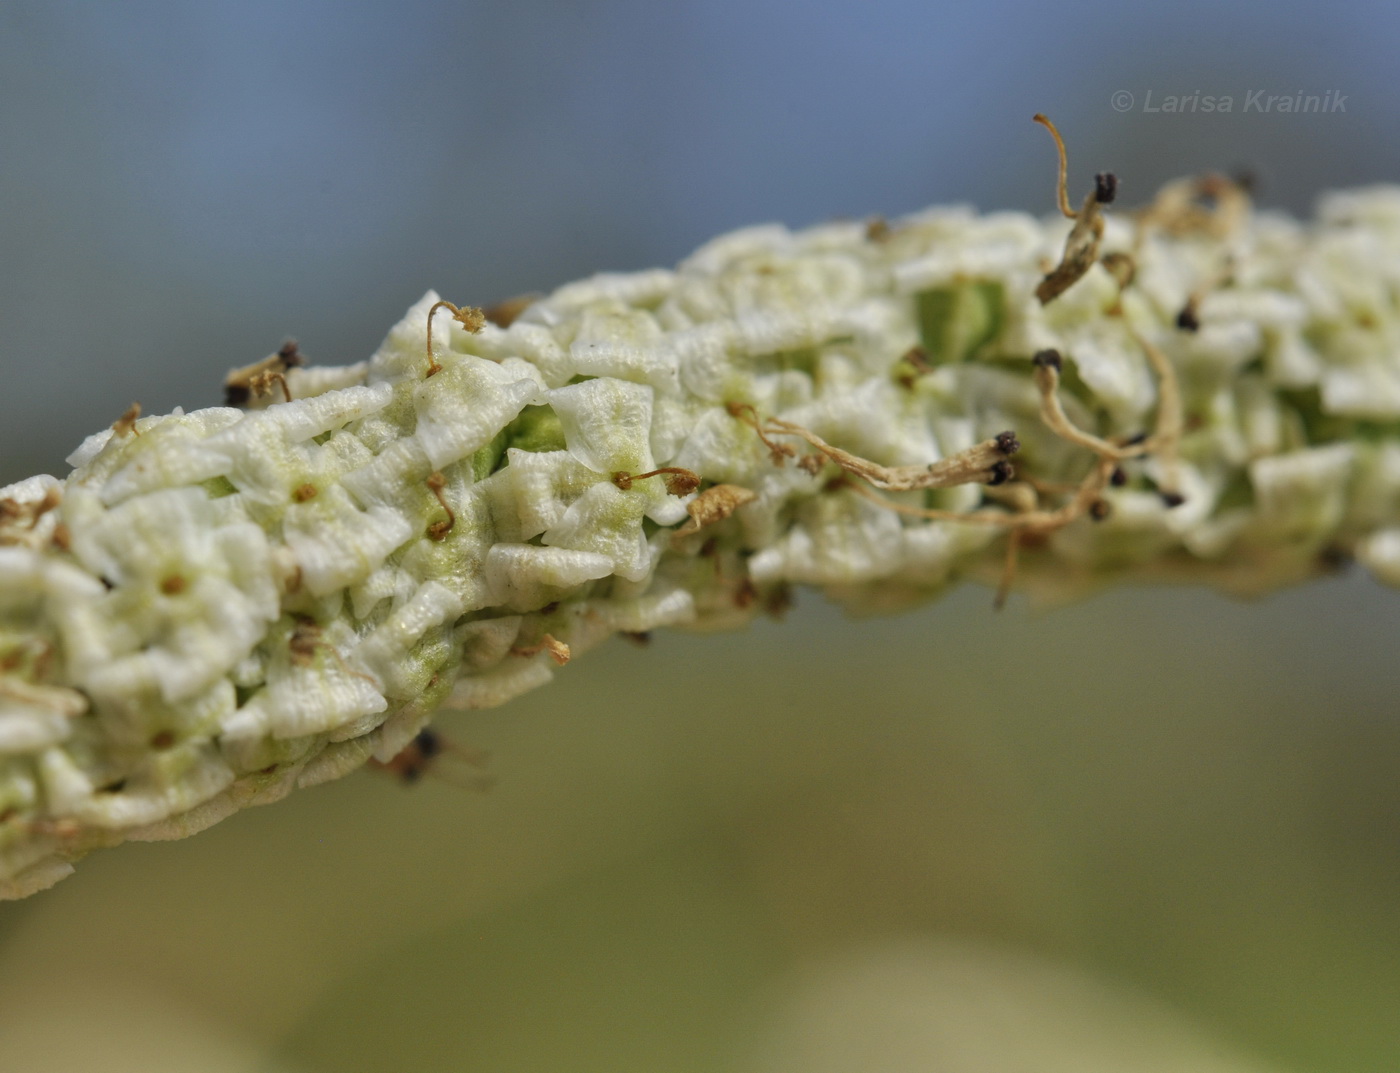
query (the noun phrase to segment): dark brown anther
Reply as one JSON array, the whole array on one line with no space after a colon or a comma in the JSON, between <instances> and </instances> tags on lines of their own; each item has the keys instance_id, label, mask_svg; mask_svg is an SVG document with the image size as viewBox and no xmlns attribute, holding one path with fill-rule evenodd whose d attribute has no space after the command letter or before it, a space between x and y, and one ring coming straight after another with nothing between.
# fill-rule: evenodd
<instances>
[{"instance_id":1,"label":"dark brown anther","mask_svg":"<svg viewBox=\"0 0 1400 1073\"><path fill-rule=\"evenodd\" d=\"M1200 323L1195 306L1195 299L1190 299L1178 314L1175 320L1177 328L1185 331L1194 332L1199 331Z\"/></svg>"},{"instance_id":2,"label":"dark brown anther","mask_svg":"<svg viewBox=\"0 0 1400 1073\"><path fill-rule=\"evenodd\" d=\"M622 637L639 647L646 647L651 643L652 637L650 631L620 631Z\"/></svg>"},{"instance_id":3,"label":"dark brown anther","mask_svg":"<svg viewBox=\"0 0 1400 1073\"><path fill-rule=\"evenodd\" d=\"M991 475L986 483L990 486L1001 485L1011 480L1014 476L1015 471L1011 463L1003 460L995 462L991 469Z\"/></svg>"},{"instance_id":4,"label":"dark brown anther","mask_svg":"<svg viewBox=\"0 0 1400 1073\"><path fill-rule=\"evenodd\" d=\"M1128 474L1120 467L1115 467L1110 474L1109 479L1109 483L1115 487L1122 487L1128 483Z\"/></svg>"},{"instance_id":5,"label":"dark brown anther","mask_svg":"<svg viewBox=\"0 0 1400 1073\"><path fill-rule=\"evenodd\" d=\"M184 592L187 587L187 581L183 576L176 574L165 577L160 584L160 589L163 594L170 596L178 595Z\"/></svg>"},{"instance_id":6,"label":"dark brown anther","mask_svg":"<svg viewBox=\"0 0 1400 1073\"><path fill-rule=\"evenodd\" d=\"M1020 450L1021 445L1014 431L1008 430L1000 433L995 437L996 446L999 451L1008 456L1016 454Z\"/></svg>"},{"instance_id":7,"label":"dark brown anther","mask_svg":"<svg viewBox=\"0 0 1400 1073\"><path fill-rule=\"evenodd\" d=\"M617 471L612 474L611 479L612 483L621 490L626 491L631 489L634 479L632 475L625 471Z\"/></svg>"},{"instance_id":8,"label":"dark brown anther","mask_svg":"<svg viewBox=\"0 0 1400 1073\"><path fill-rule=\"evenodd\" d=\"M795 604L795 597L791 586L786 584L779 584L771 589L764 597L763 610L771 618L780 621Z\"/></svg>"},{"instance_id":9,"label":"dark brown anther","mask_svg":"<svg viewBox=\"0 0 1400 1073\"><path fill-rule=\"evenodd\" d=\"M1133 447L1138 446L1146 442L1149 437L1148 433L1144 431L1135 434L1123 442L1123 447Z\"/></svg>"},{"instance_id":10,"label":"dark brown anther","mask_svg":"<svg viewBox=\"0 0 1400 1073\"><path fill-rule=\"evenodd\" d=\"M1095 200L1101 204L1108 204L1113 202L1116 198L1118 186L1118 179L1115 173L1107 172L1095 174Z\"/></svg>"},{"instance_id":11,"label":"dark brown anther","mask_svg":"<svg viewBox=\"0 0 1400 1073\"><path fill-rule=\"evenodd\" d=\"M1330 573L1341 572L1353 564L1354 558L1351 552L1341 545L1334 543L1328 543L1318 553L1318 563L1321 568Z\"/></svg>"},{"instance_id":12,"label":"dark brown anther","mask_svg":"<svg viewBox=\"0 0 1400 1073\"><path fill-rule=\"evenodd\" d=\"M1184 495L1174 491L1161 491L1159 496L1168 509L1172 509L1182 505L1185 501Z\"/></svg>"},{"instance_id":13,"label":"dark brown anther","mask_svg":"<svg viewBox=\"0 0 1400 1073\"><path fill-rule=\"evenodd\" d=\"M749 577L745 577L739 583L734 593L733 599L735 606L741 609L745 609L753 605L759 594L757 588Z\"/></svg>"},{"instance_id":14,"label":"dark brown anther","mask_svg":"<svg viewBox=\"0 0 1400 1073\"><path fill-rule=\"evenodd\" d=\"M231 384L225 386L224 405L231 407L243 407L249 402L251 395L250 390L246 384Z\"/></svg>"},{"instance_id":15,"label":"dark brown anther","mask_svg":"<svg viewBox=\"0 0 1400 1073\"><path fill-rule=\"evenodd\" d=\"M1031 360L1036 367L1051 368L1058 372L1062 370L1062 358L1057 349L1049 348L1037 352Z\"/></svg>"},{"instance_id":16,"label":"dark brown anther","mask_svg":"<svg viewBox=\"0 0 1400 1073\"><path fill-rule=\"evenodd\" d=\"M225 405L243 407L255 397L270 393L275 383L280 385L286 400L290 402L292 398L289 386L283 374L291 369L305 364L305 359L294 340L287 340L276 352L258 362L229 372L224 382Z\"/></svg>"},{"instance_id":17,"label":"dark brown anther","mask_svg":"<svg viewBox=\"0 0 1400 1073\"><path fill-rule=\"evenodd\" d=\"M296 488L292 493L292 497L296 502L301 503L305 502L315 497L318 493L317 489L313 484L305 483Z\"/></svg>"},{"instance_id":18,"label":"dark brown anther","mask_svg":"<svg viewBox=\"0 0 1400 1073\"><path fill-rule=\"evenodd\" d=\"M1110 504L1106 500L1098 499L1093 502L1088 508L1088 512L1091 518L1095 521L1101 521L1110 516L1112 509Z\"/></svg>"},{"instance_id":19,"label":"dark brown anther","mask_svg":"<svg viewBox=\"0 0 1400 1073\"><path fill-rule=\"evenodd\" d=\"M175 744L176 740L175 734L169 730L162 730L153 735L149 742L151 748L157 751L163 751L169 749Z\"/></svg>"}]
</instances>

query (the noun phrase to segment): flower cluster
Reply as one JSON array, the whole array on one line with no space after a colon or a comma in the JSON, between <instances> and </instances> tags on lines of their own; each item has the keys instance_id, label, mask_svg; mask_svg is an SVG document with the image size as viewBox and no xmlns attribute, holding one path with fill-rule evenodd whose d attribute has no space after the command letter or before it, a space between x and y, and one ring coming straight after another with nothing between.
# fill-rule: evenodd
<instances>
[{"instance_id":1,"label":"flower cluster","mask_svg":"<svg viewBox=\"0 0 1400 1073\"><path fill-rule=\"evenodd\" d=\"M343 368L304 367L281 351L238 386L241 405L121 420L77 449L68 478L37 477L0 490L0 896L19 897L59 880L86 851L125 840L183 838L234 812L399 754L438 708L495 706L550 679L556 666L612 634L673 625L728 627L785 607L792 585L810 585L861 609L910 604L964 577L994 577L1069 595L1124 576L1192 578L1250 592L1314 575L1343 554L1356 554L1385 581L1400 582L1400 190L1379 188L1325 197L1315 224L1251 211L1238 190L1219 181L1169 188L1148 211L1100 218L1092 196L1079 223L938 208L898 221L746 229L712 241L674 270L598 276L504 310L441 315L432 292L408 312L369 361Z\"/></svg>"}]
</instances>

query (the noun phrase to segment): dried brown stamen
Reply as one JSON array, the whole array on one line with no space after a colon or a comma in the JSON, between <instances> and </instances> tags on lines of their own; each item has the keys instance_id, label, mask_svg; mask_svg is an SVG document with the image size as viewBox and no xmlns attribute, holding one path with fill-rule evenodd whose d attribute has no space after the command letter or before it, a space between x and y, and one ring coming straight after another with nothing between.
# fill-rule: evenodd
<instances>
[{"instance_id":1,"label":"dried brown stamen","mask_svg":"<svg viewBox=\"0 0 1400 1073\"><path fill-rule=\"evenodd\" d=\"M688 469L677 467L661 467L645 473L633 475L623 471L615 472L610 479L621 490L630 490L634 482L656 476L662 475L668 494L679 497L687 495L694 491L702 481L699 475Z\"/></svg>"},{"instance_id":2,"label":"dried brown stamen","mask_svg":"<svg viewBox=\"0 0 1400 1073\"><path fill-rule=\"evenodd\" d=\"M491 306L485 307L482 312L487 321L501 328L507 328L527 309L542 297L532 293L506 299Z\"/></svg>"},{"instance_id":3,"label":"dried brown stamen","mask_svg":"<svg viewBox=\"0 0 1400 1073\"><path fill-rule=\"evenodd\" d=\"M1001 483L1011 477L1006 457L1019 450L1020 445L1013 432L1006 432L942 460L926 465L887 467L835 447L803 426L777 418L769 418L769 431L800 436L846 471L861 477L876 487L891 491L946 488L971 483Z\"/></svg>"},{"instance_id":4,"label":"dried brown stamen","mask_svg":"<svg viewBox=\"0 0 1400 1073\"><path fill-rule=\"evenodd\" d=\"M141 435L135 426L142 413L142 408L140 402L134 402L111 426L115 437L123 437L129 434L134 435Z\"/></svg>"},{"instance_id":5,"label":"dried brown stamen","mask_svg":"<svg viewBox=\"0 0 1400 1073\"><path fill-rule=\"evenodd\" d=\"M436 498L439 504L447 515L446 519L432 523L428 528L428 534L431 539L438 541L443 541L455 525L455 513L447 502L444 493L446 481L444 475L439 471L434 471L426 480L426 485Z\"/></svg>"},{"instance_id":6,"label":"dried brown stamen","mask_svg":"<svg viewBox=\"0 0 1400 1073\"><path fill-rule=\"evenodd\" d=\"M774 465L780 467L784 465L787 459L795 456L796 452L791 446L773 441L765 432L756 410L751 404L732 402L726 404L726 410L731 416L753 428L761 441L769 450L770 460Z\"/></svg>"},{"instance_id":7,"label":"dried brown stamen","mask_svg":"<svg viewBox=\"0 0 1400 1073\"><path fill-rule=\"evenodd\" d=\"M244 406L256 395L268 394L274 381L280 380L286 400L291 402L291 394L284 375L290 369L304 365L305 359L294 340L288 340L273 354L255 363L230 371L225 380L225 406Z\"/></svg>"},{"instance_id":8,"label":"dried brown stamen","mask_svg":"<svg viewBox=\"0 0 1400 1073\"><path fill-rule=\"evenodd\" d=\"M429 310L427 320L427 340L426 347L429 364L425 377L430 377L441 371L442 365L438 363L432 346L432 323L434 315L439 308L447 308L452 312L454 320L473 334L480 332L487 322L486 314L478 307L459 307L448 300L439 300Z\"/></svg>"},{"instance_id":9,"label":"dried brown stamen","mask_svg":"<svg viewBox=\"0 0 1400 1073\"><path fill-rule=\"evenodd\" d=\"M1054 124L1044 115L1038 113L1032 118L1051 133L1056 145L1059 162L1057 185L1057 200L1061 214L1075 222L1066 241L1061 262L1042 279L1036 290L1036 294L1042 305L1047 304L1084 276L1097 260L1104 229L1101 207L1115 199L1118 184L1116 176L1109 172L1096 175L1095 188L1087 195L1078 213L1071 209L1067 191L1067 155L1063 140Z\"/></svg>"}]
</instances>

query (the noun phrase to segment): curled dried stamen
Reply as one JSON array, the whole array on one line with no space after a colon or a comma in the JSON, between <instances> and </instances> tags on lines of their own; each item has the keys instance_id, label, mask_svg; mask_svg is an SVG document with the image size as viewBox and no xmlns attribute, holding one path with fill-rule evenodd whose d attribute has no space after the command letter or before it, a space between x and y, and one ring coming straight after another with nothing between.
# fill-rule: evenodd
<instances>
[{"instance_id":1,"label":"curled dried stamen","mask_svg":"<svg viewBox=\"0 0 1400 1073\"><path fill-rule=\"evenodd\" d=\"M796 453L789 445L778 443L769 438L761 424L756 410L751 404L731 402L726 405L727 413L753 428L761 441L769 449L770 461L776 466L782 467L788 458L794 457Z\"/></svg>"},{"instance_id":2,"label":"curled dried stamen","mask_svg":"<svg viewBox=\"0 0 1400 1073\"><path fill-rule=\"evenodd\" d=\"M887 467L835 447L804 427L778 418L769 418L769 430L799 436L848 472L861 477L876 487L890 491L946 488L971 483L1002 483L1014 475L1005 459L1019 450L1020 445L1014 434L1008 431L940 461L926 465Z\"/></svg>"},{"instance_id":3,"label":"curled dried stamen","mask_svg":"<svg viewBox=\"0 0 1400 1073\"><path fill-rule=\"evenodd\" d=\"M429 364L425 377L430 377L441 371L442 367L435 357L432 341L432 323L434 315L439 308L447 308L452 312L454 320L473 334L480 332L487 322L486 314L478 307L459 307L448 300L438 300L429 310L427 320L427 340L426 347Z\"/></svg>"},{"instance_id":4,"label":"curled dried stamen","mask_svg":"<svg viewBox=\"0 0 1400 1073\"><path fill-rule=\"evenodd\" d=\"M431 524L428 529L428 534L431 539L438 541L443 541L455 525L455 514L445 498L444 491L446 480L441 472L435 470L426 480L427 487L434 495L447 516L446 520L440 520Z\"/></svg>"},{"instance_id":5,"label":"curled dried stamen","mask_svg":"<svg viewBox=\"0 0 1400 1073\"><path fill-rule=\"evenodd\" d=\"M1118 181L1113 173L1096 174L1094 190L1090 191L1077 213L1071 209L1067 191L1067 156L1063 140L1054 124L1042 114L1038 113L1032 118L1051 133L1056 145L1059 162L1057 185L1057 200L1061 214L1075 222L1066 241L1060 264L1044 277L1036 290L1037 297L1043 305L1052 301L1085 275L1097 260L1104 229L1101 206L1110 203L1116 197Z\"/></svg>"},{"instance_id":6,"label":"curled dried stamen","mask_svg":"<svg viewBox=\"0 0 1400 1073\"><path fill-rule=\"evenodd\" d=\"M662 475L668 494L679 497L687 495L694 491L701 482L700 476L691 470L678 467L661 467L645 473L633 475L621 470L612 475L611 480L621 490L630 490L634 482L656 476Z\"/></svg>"},{"instance_id":7,"label":"curled dried stamen","mask_svg":"<svg viewBox=\"0 0 1400 1073\"><path fill-rule=\"evenodd\" d=\"M248 387L252 395L259 396L270 393L274 382L280 384L286 401L291 403L292 395L284 373L275 369L268 369L250 378L248 382Z\"/></svg>"},{"instance_id":8,"label":"curled dried stamen","mask_svg":"<svg viewBox=\"0 0 1400 1073\"><path fill-rule=\"evenodd\" d=\"M1106 440L1080 429L1072 423L1064 411L1058 392L1062 362L1059 352L1049 348L1033 356L1034 380L1041 396L1041 416L1046 425L1061 438L1093 451L1102 457L1118 460L1141 456L1145 451L1144 447L1122 448Z\"/></svg>"},{"instance_id":9,"label":"curled dried stamen","mask_svg":"<svg viewBox=\"0 0 1400 1073\"><path fill-rule=\"evenodd\" d=\"M1180 385L1172 362L1159 348L1134 331L1134 338L1143 349L1157 376L1159 396L1155 429L1149 441L1153 452L1160 460L1163 476L1163 496L1169 507L1178 505L1185 500L1180 493L1180 475L1179 452L1184 421Z\"/></svg>"}]
</instances>

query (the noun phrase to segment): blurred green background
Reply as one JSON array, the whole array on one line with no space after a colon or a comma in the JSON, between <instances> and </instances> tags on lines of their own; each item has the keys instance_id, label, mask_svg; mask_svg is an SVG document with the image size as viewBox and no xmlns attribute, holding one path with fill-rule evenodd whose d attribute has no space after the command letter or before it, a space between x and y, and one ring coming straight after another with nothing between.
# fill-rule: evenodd
<instances>
[{"instance_id":1,"label":"blurred green background","mask_svg":"<svg viewBox=\"0 0 1400 1073\"><path fill-rule=\"evenodd\" d=\"M234 818L190 841L100 853L54 891L0 909L0 1069L22 1071L630 1070L1052 1072L1400 1069L1400 739L1393 649L1400 599L1353 575L1245 604L1197 590L1125 590L1042 615L970 587L904 617L853 623L809 595L787 619L736 636L661 635L645 650L614 642L565 669L553 685L492 712L443 719L450 737L491 750L499 786L484 796L429 782L410 791L367 773ZM0 3L1 483L44 470L138 398L149 412L217 403L222 374L296 336L314 361L358 361L423 290L483 303L591 273L672 263L713 233L765 219L803 223L953 200L1050 212L1054 154L1029 114L1047 111L1067 134L1073 175L1112 167L1132 203L1172 176L1205 168L1253 167L1263 204L1304 212L1320 189L1395 179L1400 166L1393 60L1400 10L1389 5L986 3L964 10L904 0L861 3ZM1346 113L1289 117L1237 111L1249 90L1347 94ZM1146 113L1148 93L1235 95L1233 115Z\"/></svg>"}]
</instances>

